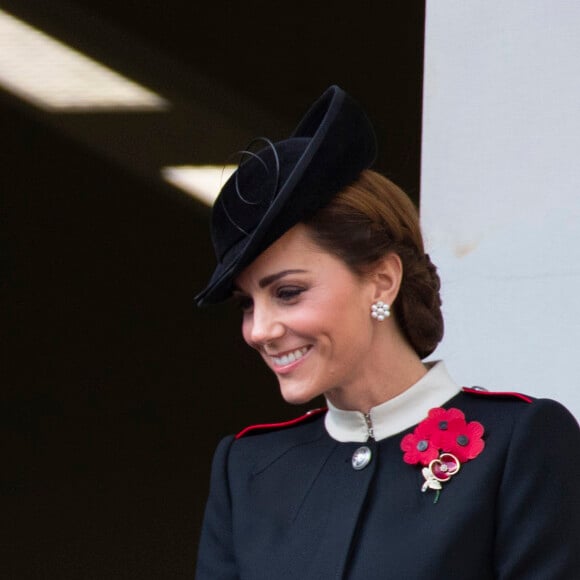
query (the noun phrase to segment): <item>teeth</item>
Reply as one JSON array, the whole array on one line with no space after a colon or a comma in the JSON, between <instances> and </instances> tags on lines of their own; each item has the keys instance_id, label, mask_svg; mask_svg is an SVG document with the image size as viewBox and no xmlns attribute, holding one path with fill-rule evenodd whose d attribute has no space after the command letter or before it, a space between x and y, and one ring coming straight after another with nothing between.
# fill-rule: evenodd
<instances>
[{"instance_id":1,"label":"teeth","mask_svg":"<svg viewBox=\"0 0 580 580\"><path fill-rule=\"evenodd\" d=\"M304 356L308 349L306 346L301 348L280 357L273 357L274 363L278 366L284 366L289 364L298 360Z\"/></svg>"}]
</instances>

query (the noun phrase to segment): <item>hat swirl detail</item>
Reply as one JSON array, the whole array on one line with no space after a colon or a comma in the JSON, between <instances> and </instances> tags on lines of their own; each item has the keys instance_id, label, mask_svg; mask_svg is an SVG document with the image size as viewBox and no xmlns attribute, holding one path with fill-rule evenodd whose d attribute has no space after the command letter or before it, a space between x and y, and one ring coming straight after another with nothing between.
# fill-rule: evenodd
<instances>
[{"instance_id":1,"label":"hat swirl detail","mask_svg":"<svg viewBox=\"0 0 580 580\"><path fill-rule=\"evenodd\" d=\"M311 215L326 204L343 188L357 179L361 172L371 166L376 156L376 140L372 126L361 107L338 86L331 86L315 101L289 138L273 143L265 138L254 139L242 154L245 158L222 188L212 211L211 236L218 264L207 286L195 297L199 306L228 299L234 278L261 253L291 228ZM265 147L256 152L248 150L253 144L264 142Z\"/></svg>"}]
</instances>

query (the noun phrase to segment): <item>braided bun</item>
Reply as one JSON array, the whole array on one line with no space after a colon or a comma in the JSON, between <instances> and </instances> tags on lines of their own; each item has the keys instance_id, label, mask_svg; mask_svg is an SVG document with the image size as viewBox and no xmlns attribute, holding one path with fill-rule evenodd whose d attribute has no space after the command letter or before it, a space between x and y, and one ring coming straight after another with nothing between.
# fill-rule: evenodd
<instances>
[{"instance_id":1,"label":"braided bun","mask_svg":"<svg viewBox=\"0 0 580 580\"><path fill-rule=\"evenodd\" d=\"M314 240L327 251L341 258L357 275L363 275L379 260L390 252L398 253L403 265L403 276L398 296L391 308L403 334L420 358L424 358L433 352L443 336L444 326L441 310L440 281L436 268L425 252L416 208L406 194L397 186L385 177L371 170L364 170L355 183L341 191L329 204L317 212L305 222Z\"/></svg>"}]
</instances>

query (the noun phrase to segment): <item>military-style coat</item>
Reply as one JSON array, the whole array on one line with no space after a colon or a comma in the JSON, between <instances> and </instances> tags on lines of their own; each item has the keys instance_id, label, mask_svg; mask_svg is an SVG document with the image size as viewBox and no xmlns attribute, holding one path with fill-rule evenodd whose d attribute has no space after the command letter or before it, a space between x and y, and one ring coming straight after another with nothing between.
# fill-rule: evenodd
<instances>
[{"instance_id":1,"label":"military-style coat","mask_svg":"<svg viewBox=\"0 0 580 580\"><path fill-rule=\"evenodd\" d=\"M439 362L415 386L366 414L331 408L285 425L248 429L237 438L224 438L216 451L197 564L196 580L382 580L578 580L580 576L580 431L574 418L559 403L512 394L457 389ZM422 490L427 481L421 466L404 462L401 441L435 407L461 409L467 422L476 421L483 425L485 447L476 457L462 464L460 470L442 485L439 494L433 489Z\"/></svg>"}]
</instances>

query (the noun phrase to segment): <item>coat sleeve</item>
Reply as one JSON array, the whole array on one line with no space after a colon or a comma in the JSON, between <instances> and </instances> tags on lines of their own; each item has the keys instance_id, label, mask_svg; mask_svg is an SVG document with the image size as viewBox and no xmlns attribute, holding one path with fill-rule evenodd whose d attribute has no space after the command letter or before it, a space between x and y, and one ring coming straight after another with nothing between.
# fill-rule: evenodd
<instances>
[{"instance_id":1,"label":"coat sleeve","mask_svg":"<svg viewBox=\"0 0 580 580\"><path fill-rule=\"evenodd\" d=\"M218 446L213 459L210 483L210 490L205 512L201 534L195 580L237 580L239 577L233 549L232 528L231 503L228 475L228 454L234 437L230 436L222 440Z\"/></svg>"},{"instance_id":2,"label":"coat sleeve","mask_svg":"<svg viewBox=\"0 0 580 580\"><path fill-rule=\"evenodd\" d=\"M573 580L580 577L580 431L574 418L564 407L550 400L539 400L529 405L520 421L515 426L508 452L497 505L497 530L495 552L496 576L497 580L530 580L534 579Z\"/></svg>"}]
</instances>

